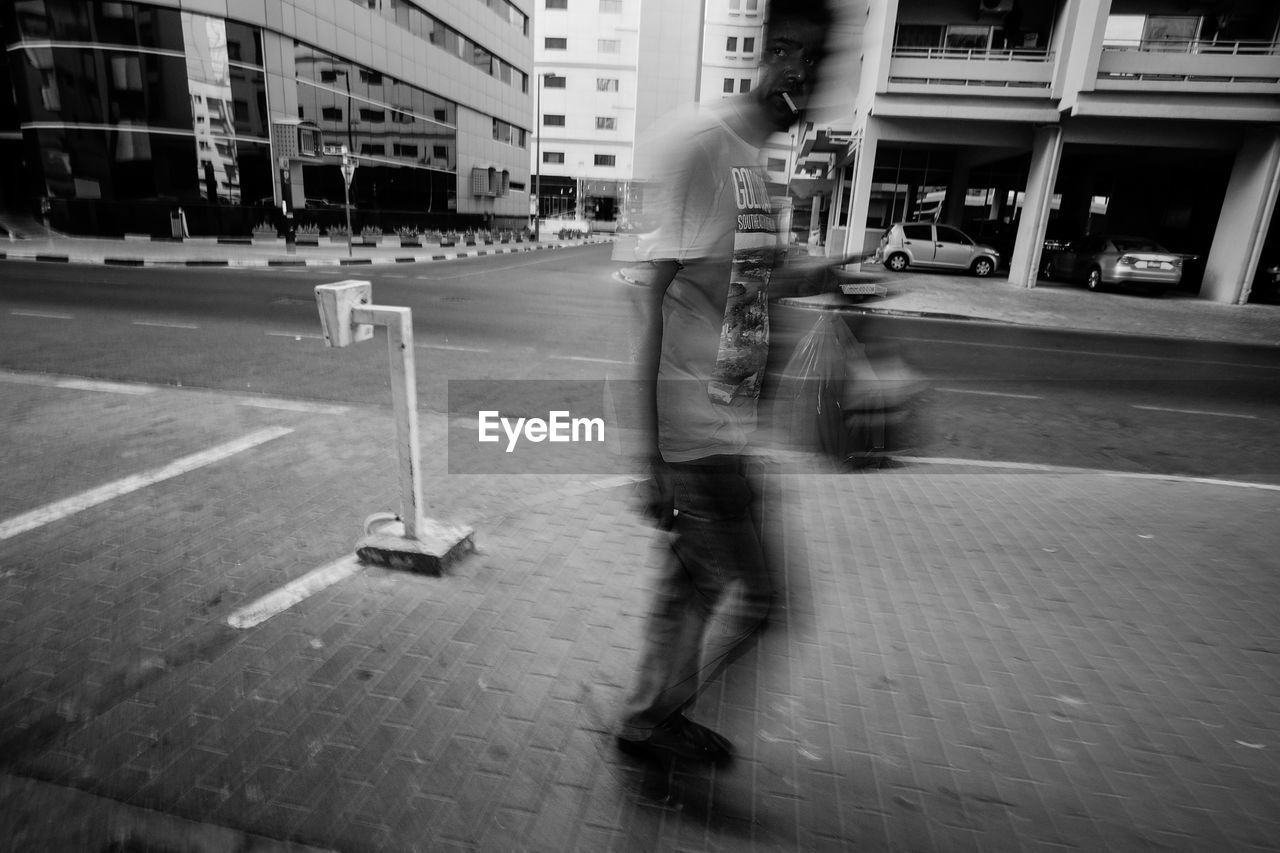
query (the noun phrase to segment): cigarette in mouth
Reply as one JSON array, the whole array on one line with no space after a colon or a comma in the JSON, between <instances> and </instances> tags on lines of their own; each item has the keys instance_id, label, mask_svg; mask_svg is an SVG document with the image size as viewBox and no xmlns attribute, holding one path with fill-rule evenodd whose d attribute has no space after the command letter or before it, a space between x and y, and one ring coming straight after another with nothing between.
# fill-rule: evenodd
<instances>
[{"instance_id":1,"label":"cigarette in mouth","mask_svg":"<svg viewBox=\"0 0 1280 853\"><path fill-rule=\"evenodd\" d=\"M782 92L782 97L785 101L788 107L794 114L798 114L799 111L794 102L787 92Z\"/></svg>"}]
</instances>

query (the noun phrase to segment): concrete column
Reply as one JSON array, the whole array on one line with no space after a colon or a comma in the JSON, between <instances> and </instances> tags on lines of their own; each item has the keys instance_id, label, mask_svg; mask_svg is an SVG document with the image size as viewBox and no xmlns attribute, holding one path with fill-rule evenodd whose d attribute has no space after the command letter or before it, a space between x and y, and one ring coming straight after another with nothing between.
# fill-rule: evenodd
<instances>
[{"instance_id":1,"label":"concrete column","mask_svg":"<svg viewBox=\"0 0 1280 853\"><path fill-rule=\"evenodd\" d=\"M853 165L852 199L850 205L849 221L844 252L845 256L860 257L874 251L878 241L878 234L868 239L866 222L869 210L875 162L880 134L877 120L869 117L866 121L861 143ZM861 264L853 264L857 269Z\"/></svg>"},{"instance_id":2,"label":"concrete column","mask_svg":"<svg viewBox=\"0 0 1280 853\"><path fill-rule=\"evenodd\" d=\"M1019 222L1014 251L1010 262L1009 283L1024 287L1035 287L1044 239L1063 146L1061 126L1047 125L1036 129L1021 218Z\"/></svg>"},{"instance_id":3,"label":"concrete column","mask_svg":"<svg viewBox=\"0 0 1280 853\"><path fill-rule=\"evenodd\" d=\"M1237 154L1206 265L1200 295L1204 298L1216 302L1244 304L1247 300L1280 190L1280 130L1268 129L1250 132Z\"/></svg>"},{"instance_id":4,"label":"concrete column","mask_svg":"<svg viewBox=\"0 0 1280 853\"><path fill-rule=\"evenodd\" d=\"M943 223L958 227L963 227L970 173L969 166L957 163L950 178L944 202L941 220Z\"/></svg>"}]
</instances>

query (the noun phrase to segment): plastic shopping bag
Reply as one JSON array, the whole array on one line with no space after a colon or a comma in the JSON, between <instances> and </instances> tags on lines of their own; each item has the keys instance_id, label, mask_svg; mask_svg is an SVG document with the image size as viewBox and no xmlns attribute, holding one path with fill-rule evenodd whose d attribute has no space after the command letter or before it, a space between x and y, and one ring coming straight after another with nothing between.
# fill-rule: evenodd
<instances>
[{"instance_id":1,"label":"plastic shopping bag","mask_svg":"<svg viewBox=\"0 0 1280 853\"><path fill-rule=\"evenodd\" d=\"M791 449L816 454L838 469L856 468L875 463L884 455L886 444L886 402L873 364L843 320L825 312L809 332L802 338L780 377L774 403L775 424Z\"/></svg>"}]
</instances>

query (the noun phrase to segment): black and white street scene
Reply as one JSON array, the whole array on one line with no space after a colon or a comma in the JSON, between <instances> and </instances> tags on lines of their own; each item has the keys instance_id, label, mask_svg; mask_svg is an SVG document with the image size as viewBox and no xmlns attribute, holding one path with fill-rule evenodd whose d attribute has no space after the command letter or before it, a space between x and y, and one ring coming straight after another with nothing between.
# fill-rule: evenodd
<instances>
[{"instance_id":1,"label":"black and white street scene","mask_svg":"<svg viewBox=\"0 0 1280 853\"><path fill-rule=\"evenodd\" d=\"M0 6L0 848L96 853L913 851L1277 851L1280 843L1280 6L1272 0L13 0Z\"/></svg>"}]
</instances>

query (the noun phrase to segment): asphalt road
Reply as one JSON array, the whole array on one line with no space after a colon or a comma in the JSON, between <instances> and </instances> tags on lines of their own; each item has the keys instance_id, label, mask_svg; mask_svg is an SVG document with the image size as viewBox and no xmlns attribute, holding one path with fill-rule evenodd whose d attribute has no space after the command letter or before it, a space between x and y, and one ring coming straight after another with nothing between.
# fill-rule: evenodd
<instances>
[{"instance_id":1,"label":"asphalt road","mask_svg":"<svg viewBox=\"0 0 1280 853\"><path fill-rule=\"evenodd\" d=\"M462 386L459 380L596 380L625 374L629 358L626 289L614 279L609 246L596 246L552 252L351 270L114 268L7 262L0 268L0 368L217 389L278 397L384 405L389 402L387 352L379 340L343 349L327 349L321 337L312 288L347 277L372 281L374 302L413 309L420 404L423 411L449 411L449 381L454 381L454 413L494 392L491 385ZM1280 354L1263 348L945 320L848 315L856 335L874 348L895 350L928 381L897 438L902 450L915 456L963 458L1279 482ZM816 316L795 308L774 311L775 339L784 353Z\"/></svg>"}]
</instances>

